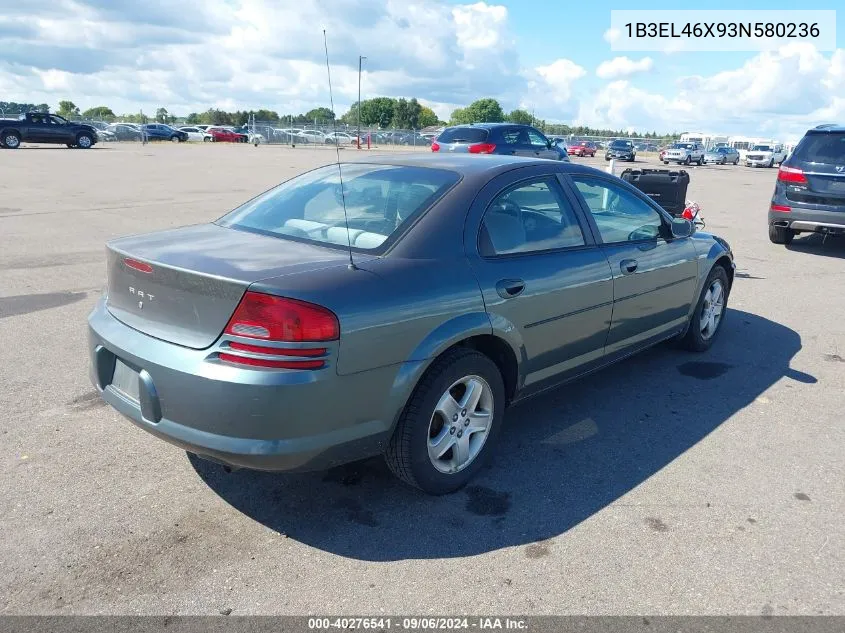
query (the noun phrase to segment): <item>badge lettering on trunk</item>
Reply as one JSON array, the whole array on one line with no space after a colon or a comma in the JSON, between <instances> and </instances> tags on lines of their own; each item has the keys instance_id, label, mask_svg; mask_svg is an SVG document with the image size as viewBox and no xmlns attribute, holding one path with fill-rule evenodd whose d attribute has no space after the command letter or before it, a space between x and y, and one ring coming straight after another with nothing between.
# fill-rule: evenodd
<instances>
[{"instance_id":1,"label":"badge lettering on trunk","mask_svg":"<svg viewBox=\"0 0 845 633\"><path fill-rule=\"evenodd\" d=\"M145 298L150 302L154 300L155 295L150 294L143 291L139 289L133 287L129 287L130 294L134 295L140 299L138 302L138 308L143 310L143 299Z\"/></svg>"}]
</instances>

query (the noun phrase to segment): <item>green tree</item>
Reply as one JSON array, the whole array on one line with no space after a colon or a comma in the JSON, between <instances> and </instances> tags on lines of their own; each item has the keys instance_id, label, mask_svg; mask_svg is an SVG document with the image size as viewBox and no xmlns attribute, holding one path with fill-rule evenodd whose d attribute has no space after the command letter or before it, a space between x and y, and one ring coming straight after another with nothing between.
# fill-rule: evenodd
<instances>
[{"instance_id":1,"label":"green tree","mask_svg":"<svg viewBox=\"0 0 845 633\"><path fill-rule=\"evenodd\" d=\"M373 99L363 101L361 104L361 124L369 126L376 125L382 128L388 128L393 120L396 100L388 97L378 97Z\"/></svg>"},{"instance_id":2,"label":"green tree","mask_svg":"<svg viewBox=\"0 0 845 633\"><path fill-rule=\"evenodd\" d=\"M59 108L57 114L60 116L67 118L80 115L79 108L71 101L67 100L63 100L59 102Z\"/></svg>"},{"instance_id":3,"label":"green tree","mask_svg":"<svg viewBox=\"0 0 845 633\"><path fill-rule=\"evenodd\" d=\"M452 113L450 117L450 124L455 125L471 123L472 121L468 114L465 108L456 108Z\"/></svg>"},{"instance_id":4,"label":"green tree","mask_svg":"<svg viewBox=\"0 0 845 633\"><path fill-rule=\"evenodd\" d=\"M404 98L400 98L395 102L394 107L392 122L393 127L401 129L409 129L411 126L409 120L410 117L409 112L409 104Z\"/></svg>"},{"instance_id":5,"label":"green tree","mask_svg":"<svg viewBox=\"0 0 845 633\"><path fill-rule=\"evenodd\" d=\"M534 122L534 117L528 112L524 110L520 109L515 109L508 114L506 118L507 121L512 123L530 125Z\"/></svg>"},{"instance_id":6,"label":"green tree","mask_svg":"<svg viewBox=\"0 0 845 633\"><path fill-rule=\"evenodd\" d=\"M307 120L313 123L316 119L317 123L329 123L335 119L335 114L331 109L324 107L318 107L309 111L304 115Z\"/></svg>"},{"instance_id":7,"label":"green tree","mask_svg":"<svg viewBox=\"0 0 845 633\"><path fill-rule=\"evenodd\" d=\"M97 119L107 121L112 121L117 117L109 107L103 106L98 106L85 110L82 114L83 117L87 119Z\"/></svg>"},{"instance_id":8,"label":"green tree","mask_svg":"<svg viewBox=\"0 0 845 633\"><path fill-rule=\"evenodd\" d=\"M439 124L439 119L433 110L426 106L421 106L418 124L420 128L423 128L431 126L435 126Z\"/></svg>"},{"instance_id":9,"label":"green tree","mask_svg":"<svg viewBox=\"0 0 845 633\"><path fill-rule=\"evenodd\" d=\"M200 115L197 113L193 112L188 115L186 119L186 123L191 124L199 124L200 122Z\"/></svg>"},{"instance_id":10,"label":"green tree","mask_svg":"<svg viewBox=\"0 0 845 633\"><path fill-rule=\"evenodd\" d=\"M156 110L155 120L160 123L168 123L170 116L166 108L161 107Z\"/></svg>"},{"instance_id":11,"label":"green tree","mask_svg":"<svg viewBox=\"0 0 845 633\"><path fill-rule=\"evenodd\" d=\"M470 122L500 122L504 121L504 113L498 101L492 98L483 98L474 102L467 107L466 111L474 121Z\"/></svg>"}]
</instances>

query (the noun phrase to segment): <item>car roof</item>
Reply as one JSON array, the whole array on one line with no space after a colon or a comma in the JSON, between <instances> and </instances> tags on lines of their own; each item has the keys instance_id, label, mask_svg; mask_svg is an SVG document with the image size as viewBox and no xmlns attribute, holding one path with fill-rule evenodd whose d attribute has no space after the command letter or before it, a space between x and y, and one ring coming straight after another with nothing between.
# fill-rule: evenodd
<instances>
[{"instance_id":1,"label":"car roof","mask_svg":"<svg viewBox=\"0 0 845 633\"><path fill-rule=\"evenodd\" d=\"M484 175L491 177L511 170L529 166L544 165L553 165L569 173L607 173L588 166L562 161L552 161L547 159L508 155L490 154L484 155L425 153L413 152L415 153L386 154L345 161L347 163L362 163L378 165L420 167L445 169L453 171L464 177L470 177Z\"/></svg>"},{"instance_id":2,"label":"car roof","mask_svg":"<svg viewBox=\"0 0 845 633\"><path fill-rule=\"evenodd\" d=\"M807 131L807 134L813 134L836 133L845 133L845 125L835 124L823 124L811 129Z\"/></svg>"},{"instance_id":3,"label":"car roof","mask_svg":"<svg viewBox=\"0 0 845 633\"><path fill-rule=\"evenodd\" d=\"M532 128L532 126L526 124L522 124L502 122L493 122L491 123L460 124L446 127L449 128L473 128L492 129L502 127Z\"/></svg>"}]
</instances>

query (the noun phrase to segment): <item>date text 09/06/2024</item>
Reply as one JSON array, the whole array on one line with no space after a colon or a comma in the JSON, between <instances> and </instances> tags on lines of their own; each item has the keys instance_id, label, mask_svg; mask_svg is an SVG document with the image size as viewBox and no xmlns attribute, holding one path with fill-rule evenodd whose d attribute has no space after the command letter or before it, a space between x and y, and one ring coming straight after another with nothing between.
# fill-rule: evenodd
<instances>
[{"instance_id":1,"label":"date text 09/06/2024","mask_svg":"<svg viewBox=\"0 0 845 633\"><path fill-rule=\"evenodd\" d=\"M413 631L448 630L528 630L528 623L523 619L515 618L483 617L472 618L462 617L409 617L395 618L379 616L380 617L317 617L308 619L308 630L315 630L352 629L363 630L388 630L392 629Z\"/></svg>"}]
</instances>

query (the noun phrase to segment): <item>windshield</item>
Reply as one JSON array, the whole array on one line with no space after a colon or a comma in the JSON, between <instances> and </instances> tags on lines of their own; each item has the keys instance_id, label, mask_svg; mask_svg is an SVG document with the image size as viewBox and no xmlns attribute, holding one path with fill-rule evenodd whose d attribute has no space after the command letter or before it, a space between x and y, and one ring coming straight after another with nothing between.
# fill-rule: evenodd
<instances>
[{"instance_id":1,"label":"windshield","mask_svg":"<svg viewBox=\"0 0 845 633\"><path fill-rule=\"evenodd\" d=\"M280 237L299 239L320 243L346 246L350 243L354 248L369 251L379 250L393 235L397 235L459 179L459 174L447 170L402 166L365 164L343 164L342 169L343 190L341 190L338 166L332 165L313 170L284 183L250 201L219 220L219 225ZM344 216L344 200L346 209L346 220Z\"/></svg>"},{"instance_id":2,"label":"windshield","mask_svg":"<svg viewBox=\"0 0 845 633\"><path fill-rule=\"evenodd\" d=\"M752 151L771 151L771 146L767 145L755 145L752 147Z\"/></svg>"},{"instance_id":3,"label":"windshield","mask_svg":"<svg viewBox=\"0 0 845 633\"><path fill-rule=\"evenodd\" d=\"M610 147L619 148L626 148L631 146L632 145L631 141L626 141L616 140L618 141L613 141L610 145Z\"/></svg>"}]
</instances>

